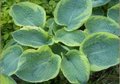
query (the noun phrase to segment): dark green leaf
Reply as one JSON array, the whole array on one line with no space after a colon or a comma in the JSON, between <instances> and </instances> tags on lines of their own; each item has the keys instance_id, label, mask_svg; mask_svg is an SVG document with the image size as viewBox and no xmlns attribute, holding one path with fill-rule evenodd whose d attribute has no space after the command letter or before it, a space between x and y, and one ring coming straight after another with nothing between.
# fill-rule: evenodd
<instances>
[{"instance_id":1,"label":"dark green leaf","mask_svg":"<svg viewBox=\"0 0 120 84\"><path fill-rule=\"evenodd\" d=\"M103 15L104 17L104 12L102 8L103 7L95 7L97 8L93 8L92 15Z\"/></svg>"}]
</instances>

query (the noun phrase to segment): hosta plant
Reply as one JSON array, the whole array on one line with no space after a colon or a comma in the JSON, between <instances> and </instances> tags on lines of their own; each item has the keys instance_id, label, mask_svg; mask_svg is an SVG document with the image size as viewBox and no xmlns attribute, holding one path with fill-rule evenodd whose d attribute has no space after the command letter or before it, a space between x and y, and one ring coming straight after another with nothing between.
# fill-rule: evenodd
<instances>
[{"instance_id":1,"label":"hosta plant","mask_svg":"<svg viewBox=\"0 0 120 84\"><path fill-rule=\"evenodd\" d=\"M17 84L9 77L14 74L22 80L33 83L40 82L48 81L56 77L59 73L61 71L66 78L70 83L81 84L86 84L89 79L90 73L103 70L116 65L120 63L119 54L120 56L120 37L119 39L120 33L120 27L118 23L118 14L114 14L119 8L119 4L109 8L107 16L97 15L93 15L92 9L95 7L101 6L111 1L109 0L60 0L53 12L54 17L48 18L46 12L43 7L34 3L28 2L20 2L14 5L10 8L9 13L13 20L15 25L19 26L21 28L11 33L13 39L9 42L7 44L3 49L0 58L0 76L2 79L3 84ZM82 28L85 27L85 29Z\"/></svg>"}]
</instances>

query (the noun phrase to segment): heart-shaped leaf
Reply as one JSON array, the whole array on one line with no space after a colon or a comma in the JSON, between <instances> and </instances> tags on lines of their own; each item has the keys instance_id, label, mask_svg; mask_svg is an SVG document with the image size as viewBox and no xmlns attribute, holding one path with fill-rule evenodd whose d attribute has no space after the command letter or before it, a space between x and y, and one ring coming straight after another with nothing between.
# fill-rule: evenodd
<instances>
[{"instance_id":1,"label":"heart-shaped leaf","mask_svg":"<svg viewBox=\"0 0 120 84\"><path fill-rule=\"evenodd\" d=\"M15 41L16 41L20 44L26 46L28 46L38 48L39 46L52 44L52 40L50 36L49 36L47 32L46 32L40 28L33 28L29 27L25 27L12 33L12 35Z\"/></svg>"},{"instance_id":2,"label":"heart-shaped leaf","mask_svg":"<svg viewBox=\"0 0 120 84\"><path fill-rule=\"evenodd\" d=\"M119 55L120 55L119 51L120 49L120 41L119 37L113 34L105 32L98 32L100 33L95 33L86 38L82 44L80 48L81 48L80 50L86 55L90 62L91 66L91 70L94 71L98 71L109 68L110 67L118 64L119 63L120 63Z\"/></svg>"},{"instance_id":3,"label":"heart-shaped leaf","mask_svg":"<svg viewBox=\"0 0 120 84\"><path fill-rule=\"evenodd\" d=\"M46 18L46 14L44 9L40 6L30 2L20 2L20 3L13 5L10 10L10 14L12 17L16 25L21 26L36 26L39 27L37 26L43 27L45 24Z\"/></svg>"},{"instance_id":4,"label":"heart-shaped leaf","mask_svg":"<svg viewBox=\"0 0 120 84\"><path fill-rule=\"evenodd\" d=\"M86 20L88 19L92 12L92 1L90 0L75 0L77 1L73 0L61 0L57 5L55 11L54 10L54 15L56 23L60 25L65 26L65 29L68 31L72 31L77 29L81 27Z\"/></svg>"},{"instance_id":5,"label":"heart-shaped leaf","mask_svg":"<svg viewBox=\"0 0 120 84\"><path fill-rule=\"evenodd\" d=\"M16 84L16 82L10 77L4 74L0 74L0 84Z\"/></svg>"},{"instance_id":6,"label":"heart-shaped leaf","mask_svg":"<svg viewBox=\"0 0 120 84\"><path fill-rule=\"evenodd\" d=\"M4 73L5 74L10 75L14 74L18 66L18 61L20 57L20 55L21 55L23 51L21 47L17 45L16 45L9 47L5 49L2 53L0 57L1 57L0 62L0 73Z\"/></svg>"},{"instance_id":7,"label":"heart-shaped leaf","mask_svg":"<svg viewBox=\"0 0 120 84\"><path fill-rule=\"evenodd\" d=\"M65 55L63 56L61 64L61 69L65 77L68 79L70 83L79 84L86 84L89 78L90 72L90 66L88 60L85 55L81 54L80 53L80 52L76 50L72 50L70 51Z\"/></svg>"},{"instance_id":8,"label":"heart-shaped leaf","mask_svg":"<svg viewBox=\"0 0 120 84\"><path fill-rule=\"evenodd\" d=\"M119 24L118 24L113 20L109 18L102 16L91 16L86 23L85 26L87 29L88 33L102 32L107 32L112 33L116 35L120 36L120 28Z\"/></svg>"},{"instance_id":9,"label":"heart-shaped leaf","mask_svg":"<svg viewBox=\"0 0 120 84\"><path fill-rule=\"evenodd\" d=\"M52 53L51 49L47 46L42 46L40 49L36 50L26 50L22 55L19 62L19 68L16 74L18 77L26 81L33 82L40 82L47 81L55 77L56 77L59 72L61 61L61 60L60 56L57 55Z\"/></svg>"},{"instance_id":10,"label":"heart-shaped leaf","mask_svg":"<svg viewBox=\"0 0 120 84\"><path fill-rule=\"evenodd\" d=\"M85 39L85 35L84 32L83 32L80 30L71 31L67 31L63 29L61 29L57 31L54 38L55 38L55 42L61 42L65 44L65 45L72 46L80 46L80 43Z\"/></svg>"},{"instance_id":11,"label":"heart-shaped leaf","mask_svg":"<svg viewBox=\"0 0 120 84\"><path fill-rule=\"evenodd\" d=\"M96 7L104 5L108 3L109 2L111 1L109 0L92 0L93 7Z\"/></svg>"},{"instance_id":12,"label":"heart-shaped leaf","mask_svg":"<svg viewBox=\"0 0 120 84\"><path fill-rule=\"evenodd\" d=\"M120 4L120 3L118 4L117 4L114 6L108 9L108 13L107 16L111 18L117 22L118 24L120 21L119 16Z\"/></svg>"}]
</instances>

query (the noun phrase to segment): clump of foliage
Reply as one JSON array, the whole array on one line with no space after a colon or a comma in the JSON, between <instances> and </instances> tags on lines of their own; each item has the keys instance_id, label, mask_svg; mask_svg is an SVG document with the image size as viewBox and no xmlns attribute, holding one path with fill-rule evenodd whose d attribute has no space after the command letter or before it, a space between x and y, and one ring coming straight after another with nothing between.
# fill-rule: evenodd
<instances>
[{"instance_id":1,"label":"clump of foliage","mask_svg":"<svg viewBox=\"0 0 120 84\"><path fill-rule=\"evenodd\" d=\"M0 76L2 79L1 84L16 84L14 80L10 77L14 74L22 80L33 83L39 83L43 82L48 81L55 78L58 74L61 75L61 71L64 76L70 83L81 84L86 84L88 81L91 73L100 71L118 65L120 62L119 56L120 44L120 28L119 21L117 17L119 16L118 11L120 7L120 4L116 4L108 9L107 15L105 16L102 6L110 2L110 0L52 0L23 0L23 2L19 1L14 2L7 7L8 11L3 19L2 26L8 23L12 24L11 30L9 36L10 41L6 43L0 55ZM3 22L6 17L9 20L7 22ZM6 29L4 38L6 38ZM106 7L103 8L106 9Z\"/></svg>"}]
</instances>

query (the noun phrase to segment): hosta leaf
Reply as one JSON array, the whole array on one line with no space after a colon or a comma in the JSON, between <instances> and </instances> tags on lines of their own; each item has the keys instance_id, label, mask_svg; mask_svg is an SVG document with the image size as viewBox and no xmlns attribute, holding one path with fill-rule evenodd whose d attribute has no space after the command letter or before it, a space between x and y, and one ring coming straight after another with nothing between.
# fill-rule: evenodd
<instances>
[{"instance_id":1,"label":"hosta leaf","mask_svg":"<svg viewBox=\"0 0 120 84\"><path fill-rule=\"evenodd\" d=\"M57 25L54 20L55 19L51 18L47 20L46 27L50 28L49 29L49 31L48 32L52 34L52 35L56 33L55 32L61 28L61 26Z\"/></svg>"},{"instance_id":2,"label":"hosta leaf","mask_svg":"<svg viewBox=\"0 0 120 84\"><path fill-rule=\"evenodd\" d=\"M111 1L109 0L92 0L93 7L96 7L104 5L108 3L109 2Z\"/></svg>"},{"instance_id":3,"label":"hosta leaf","mask_svg":"<svg viewBox=\"0 0 120 84\"><path fill-rule=\"evenodd\" d=\"M6 75L2 74L0 74L0 84L16 84L16 82L10 77Z\"/></svg>"},{"instance_id":4,"label":"hosta leaf","mask_svg":"<svg viewBox=\"0 0 120 84\"><path fill-rule=\"evenodd\" d=\"M108 8L108 12L107 16L111 18L117 22L118 23L120 23L119 14L120 7L120 3L118 4L117 4L109 9Z\"/></svg>"},{"instance_id":5,"label":"hosta leaf","mask_svg":"<svg viewBox=\"0 0 120 84\"><path fill-rule=\"evenodd\" d=\"M17 45L17 42L12 39L8 41L6 45L5 45L3 49L5 49L11 46L16 45Z\"/></svg>"},{"instance_id":6,"label":"hosta leaf","mask_svg":"<svg viewBox=\"0 0 120 84\"><path fill-rule=\"evenodd\" d=\"M14 74L18 66L18 61L20 57L20 55L21 55L23 50L22 49L20 46L16 45L14 46L12 46L7 48L2 52L0 62L0 73L4 73L5 74L10 75Z\"/></svg>"},{"instance_id":7,"label":"hosta leaf","mask_svg":"<svg viewBox=\"0 0 120 84\"><path fill-rule=\"evenodd\" d=\"M69 81L70 83L81 84L86 84L87 80L89 79L90 71L90 67L89 63L87 59L84 55L80 54L80 52L76 50L72 50L67 53L67 54L63 56L61 64L61 69L64 75Z\"/></svg>"},{"instance_id":8,"label":"hosta leaf","mask_svg":"<svg viewBox=\"0 0 120 84\"><path fill-rule=\"evenodd\" d=\"M20 44L26 46L28 46L38 48L40 46L44 45L48 45L52 43L52 41L51 37L48 35L49 34L40 28L36 29L38 28L36 28L25 27L21 29L13 32L12 35L15 41L16 41Z\"/></svg>"},{"instance_id":9,"label":"hosta leaf","mask_svg":"<svg viewBox=\"0 0 120 84\"><path fill-rule=\"evenodd\" d=\"M72 46L80 46L80 43L84 40L85 36L85 34L80 30L71 31L67 31L63 29L61 29L57 31L55 37L55 41L57 42L61 42L65 44L65 45Z\"/></svg>"},{"instance_id":10,"label":"hosta leaf","mask_svg":"<svg viewBox=\"0 0 120 84\"><path fill-rule=\"evenodd\" d=\"M81 51L86 55L90 62L91 66L91 70L94 71L98 71L108 68L117 64L120 62L119 56L120 54L119 49L120 51L120 41L119 37L118 37L115 35L110 33L104 32L98 32L100 33L95 33L91 35L87 38L84 41L81 47Z\"/></svg>"},{"instance_id":11,"label":"hosta leaf","mask_svg":"<svg viewBox=\"0 0 120 84\"><path fill-rule=\"evenodd\" d=\"M10 14L12 17L16 25L21 26L38 26L43 27L45 24L46 18L46 14L44 9L40 6L30 2L20 2L20 3L13 5L10 10Z\"/></svg>"},{"instance_id":12,"label":"hosta leaf","mask_svg":"<svg viewBox=\"0 0 120 84\"><path fill-rule=\"evenodd\" d=\"M26 81L33 82L40 82L47 81L55 77L56 77L59 72L61 60L60 56L57 55L52 53L51 49L49 47L45 46L41 47L40 49L36 50L26 50L22 55L19 62L19 68L16 74L18 77Z\"/></svg>"},{"instance_id":13,"label":"hosta leaf","mask_svg":"<svg viewBox=\"0 0 120 84\"><path fill-rule=\"evenodd\" d=\"M92 4L91 0L75 0L77 1L71 0L61 0L57 5L57 6L54 12L54 15L56 23L60 25L65 26L65 28L68 32L69 31L75 30L82 26L84 22L88 19L92 12Z\"/></svg>"},{"instance_id":14,"label":"hosta leaf","mask_svg":"<svg viewBox=\"0 0 120 84\"><path fill-rule=\"evenodd\" d=\"M112 33L116 35L120 36L120 28L119 24L118 24L113 20L109 18L102 16L91 16L86 23L85 26L87 29L88 33L102 32L107 32Z\"/></svg>"}]
</instances>

